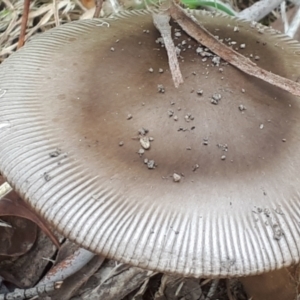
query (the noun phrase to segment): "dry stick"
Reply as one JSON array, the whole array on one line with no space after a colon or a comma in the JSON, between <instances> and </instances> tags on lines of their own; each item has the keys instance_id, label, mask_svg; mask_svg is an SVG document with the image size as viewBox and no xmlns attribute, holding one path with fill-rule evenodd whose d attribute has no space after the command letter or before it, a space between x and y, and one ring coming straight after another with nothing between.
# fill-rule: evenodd
<instances>
[{"instance_id":1,"label":"dry stick","mask_svg":"<svg viewBox=\"0 0 300 300\"><path fill-rule=\"evenodd\" d=\"M16 300L27 299L33 297L47 295L56 290L60 288L62 284L62 281L58 281L56 282L48 283L42 286L26 289L16 289L12 292L5 294L0 294L0 300Z\"/></svg>"},{"instance_id":2,"label":"dry stick","mask_svg":"<svg viewBox=\"0 0 300 300\"><path fill-rule=\"evenodd\" d=\"M165 47L167 51L170 69L175 87L178 88L179 84L183 83L183 80L179 65L175 48L171 35L171 26L169 25L170 17L168 14L162 13L153 13L153 22L155 26L159 31L164 41Z\"/></svg>"},{"instance_id":3,"label":"dry stick","mask_svg":"<svg viewBox=\"0 0 300 300\"><path fill-rule=\"evenodd\" d=\"M103 0L95 0L95 5L96 7L93 18L99 18L103 3Z\"/></svg>"},{"instance_id":4,"label":"dry stick","mask_svg":"<svg viewBox=\"0 0 300 300\"><path fill-rule=\"evenodd\" d=\"M171 16L180 26L186 33L203 45L208 48L214 53L235 67L249 75L253 76L289 92L294 95L300 96L300 84L288 79L272 73L265 70L259 67L249 59L240 54L232 49L228 47L219 41L210 33L202 26L194 21L190 16L186 14L184 10L173 2L172 2L170 7L169 12Z\"/></svg>"},{"instance_id":5,"label":"dry stick","mask_svg":"<svg viewBox=\"0 0 300 300\"><path fill-rule=\"evenodd\" d=\"M24 45L25 39L26 30L28 18L30 5L30 0L24 0L24 4L23 13L22 17L21 30L18 42L17 49L21 48Z\"/></svg>"}]
</instances>

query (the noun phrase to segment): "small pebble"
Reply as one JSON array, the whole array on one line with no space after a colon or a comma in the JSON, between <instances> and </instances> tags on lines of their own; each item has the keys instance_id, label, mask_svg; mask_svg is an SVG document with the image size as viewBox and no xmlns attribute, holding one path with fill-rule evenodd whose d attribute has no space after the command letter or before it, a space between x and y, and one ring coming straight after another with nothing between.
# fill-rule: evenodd
<instances>
[{"instance_id":1,"label":"small pebble","mask_svg":"<svg viewBox=\"0 0 300 300\"><path fill-rule=\"evenodd\" d=\"M150 142L148 137L144 136L140 138L140 143L143 148L147 150L148 149L150 148Z\"/></svg>"},{"instance_id":2,"label":"small pebble","mask_svg":"<svg viewBox=\"0 0 300 300\"><path fill-rule=\"evenodd\" d=\"M176 115L173 117L174 121L178 121L178 116Z\"/></svg>"},{"instance_id":3,"label":"small pebble","mask_svg":"<svg viewBox=\"0 0 300 300\"><path fill-rule=\"evenodd\" d=\"M286 142L286 139L282 139L282 142Z\"/></svg>"},{"instance_id":4,"label":"small pebble","mask_svg":"<svg viewBox=\"0 0 300 300\"><path fill-rule=\"evenodd\" d=\"M138 153L141 157L145 152L146 151L142 148L140 148L138 152Z\"/></svg>"},{"instance_id":5,"label":"small pebble","mask_svg":"<svg viewBox=\"0 0 300 300\"><path fill-rule=\"evenodd\" d=\"M179 174L175 173L173 175L173 181L175 182L179 182L181 180L181 176Z\"/></svg>"},{"instance_id":6,"label":"small pebble","mask_svg":"<svg viewBox=\"0 0 300 300\"><path fill-rule=\"evenodd\" d=\"M196 163L193 168L193 172L195 172L199 167L198 163L197 165Z\"/></svg>"},{"instance_id":7,"label":"small pebble","mask_svg":"<svg viewBox=\"0 0 300 300\"><path fill-rule=\"evenodd\" d=\"M242 49L243 49L247 46L245 44L241 44L240 47Z\"/></svg>"},{"instance_id":8,"label":"small pebble","mask_svg":"<svg viewBox=\"0 0 300 300\"><path fill-rule=\"evenodd\" d=\"M225 160L226 158L225 154L224 156L223 154L221 157L221 160Z\"/></svg>"},{"instance_id":9,"label":"small pebble","mask_svg":"<svg viewBox=\"0 0 300 300\"><path fill-rule=\"evenodd\" d=\"M113 53L115 50L112 46L110 49Z\"/></svg>"},{"instance_id":10,"label":"small pebble","mask_svg":"<svg viewBox=\"0 0 300 300\"><path fill-rule=\"evenodd\" d=\"M127 119L128 120L132 119L133 116L130 114L128 114Z\"/></svg>"},{"instance_id":11,"label":"small pebble","mask_svg":"<svg viewBox=\"0 0 300 300\"><path fill-rule=\"evenodd\" d=\"M242 105L238 105L240 106L238 107L240 111L242 111L246 110L246 107L245 106L241 104Z\"/></svg>"},{"instance_id":12,"label":"small pebble","mask_svg":"<svg viewBox=\"0 0 300 300\"><path fill-rule=\"evenodd\" d=\"M197 89L197 94L201 96L203 95L203 90L199 89L198 91Z\"/></svg>"},{"instance_id":13,"label":"small pebble","mask_svg":"<svg viewBox=\"0 0 300 300\"><path fill-rule=\"evenodd\" d=\"M153 160L149 160L147 163L148 170L149 169L154 169L155 167L155 161Z\"/></svg>"},{"instance_id":14,"label":"small pebble","mask_svg":"<svg viewBox=\"0 0 300 300\"><path fill-rule=\"evenodd\" d=\"M174 115L174 111L172 110L168 110L168 116L171 117Z\"/></svg>"},{"instance_id":15,"label":"small pebble","mask_svg":"<svg viewBox=\"0 0 300 300\"><path fill-rule=\"evenodd\" d=\"M145 135L149 132L149 130L145 128L142 128L138 130L138 132L139 134L144 136Z\"/></svg>"},{"instance_id":16,"label":"small pebble","mask_svg":"<svg viewBox=\"0 0 300 300\"><path fill-rule=\"evenodd\" d=\"M124 142L122 141L120 141L119 144L120 147L124 145Z\"/></svg>"},{"instance_id":17,"label":"small pebble","mask_svg":"<svg viewBox=\"0 0 300 300\"><path fill-rule=\"evenodd\" d=\"M260 127L258 128L263 129L264 128L264 124L260 124Z\"/></svg>"},{"instance_id":18,"label":"small pebble","mask_svg":"<svg viewBox=\"0 0 300 300\"><path fill-rule=\"evenodd\" d=\"M159 84L158 83L157 88L159 93L165 93L165 89L163 85Z\"/></svg>"},{"instance_id":19,"label":"small pebble","mask_svg":"<svg viewBox=\"0 0 300 300\"><path fill-rule=\"evenodd\" d=\"M159 68L159 73L163 73L164 72L162 68Z\"/></svg>"},{"instance_id":20,"label":"small pebble","mask_svg":"<svg viewBox=\"0 0 300 300\"><path fill-rule=\"evenodd\" d=\"M154 72L153 68L149 68L148 70L151 74L152 73Z\"/></svg>"},{"instance_id":21,"label":"small pebble","mask_svg":"<svg viewBox=\"0 0 300 300\"><path fill-rule=\"evenodd\" d=\"M241 89L242 93L245 93L245 89L241 88L243 89Z\"/></svg>"}]
</instances>

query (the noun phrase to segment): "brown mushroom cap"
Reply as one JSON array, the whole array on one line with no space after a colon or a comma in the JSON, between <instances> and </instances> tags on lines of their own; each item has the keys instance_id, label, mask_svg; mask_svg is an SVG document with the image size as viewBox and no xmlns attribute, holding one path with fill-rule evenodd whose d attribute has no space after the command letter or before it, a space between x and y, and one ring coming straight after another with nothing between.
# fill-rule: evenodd
<instances>
[{"instance_id":1,"label":"brown mushroom cap","mask_svg":"<svg viewBox=\"0 0 300 300\"><path fill-rule=\"evenodd\" d=\"M0 171L35 210L53 224L61 233L92 251L141 267L193 276L219 276L255 274L288 265L299 260L300 244L300 187L299 183L300 113L299 99L277 88L249 76L222 62L217 67L211 59L197 54L198 45L181 31L175 37L175 43L181 50L180 66L185 82L177 90L173 84L165 50L158 42L159 34L152 24L151 16L145 12L130 12L111 19L74 22L42 34L4 62L0 68L0 88L3 92L0 101ZM296 81L300 74L300 44L265 28L232 18L199 12L191 12L214 34L224 39L225 43L236 42L234 47L266 69ZM149 149L139 152L141 145L138 131L143 128L150 131L143 136L154 138ZM154 169L148 169L145 159L154 160ZM215 106L211 99L222 97ZM174 174L179 175L180 181L174 182ZM197 94L198 89L204 90L202 96ZM166 91L157 91L160 84Z\"/></svg>"}]
</instances>

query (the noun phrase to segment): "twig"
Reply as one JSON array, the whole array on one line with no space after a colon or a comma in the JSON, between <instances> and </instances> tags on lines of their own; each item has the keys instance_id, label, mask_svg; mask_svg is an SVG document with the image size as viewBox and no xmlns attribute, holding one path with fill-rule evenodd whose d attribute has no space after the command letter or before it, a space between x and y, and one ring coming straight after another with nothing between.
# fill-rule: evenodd
<instances>
[{"instance_id":1,"label":"twig","mask_svg":"<svg viewBox=\"0 0 300 300\"><path fill-rule=\"evenodd\" d=\"M43 279L39 282L37 286L43 285L48 283L50 282L54 282L60 280L64 280L75 273L88 263L88 262L96 255L91 252L82 248L80 248L76 251L66 259L61 262L52 268Z\"/></svg>"},{"instance_id":2,"label":"twig","mask_svg":"<svg viewBox=\"0 0 300 300\"><path fill-rule=\"evenodd\" d=\"M175 86L177 89L182 82L183 84L183 80L178 61L174 43L173 42L171 35L171 26L169 25L170 17L166 14L162 12L157 14L153 12L153 21L155 26L159 31L164 41L165 47L167 51L168 55L169 65L173 80Z\"/></svg>"},{"instance_id":3,"label":"twig","mask_svg":"<svg viewBox=\"0 0 300 300\"><path fill-rule=\"evenodd\" d=\"M212 281L211 286L208 293L206 299L204 300L211 300L213 298L219 283L219 279L216 279Z\"/></svg>"},{"instance_id":4,"label":"twig","mask_svg":"<svg viewBox=\"0 0 300 300\"><path fill-rule=\"evenodd\" d=\"M112 262L111 260L109 265L108 263L108 270L106 267L102 267L94 276L100 279L100 281L96 287L81 294L81 299L84 300L112 299L122 299L131 292L139 287L150 277L156 274L156 273L135 267L130 266L122 263L119 264L111 270L109 266Z\"/></svg>"},{"instance_id":5,"label":"twig","mask_svg":"<svg viewBox=\"0 0 300 300\"><path fill-rule=\"evenodd\" d=\"M230 283L230 279L227 279L226 282L226 288L227 296L229 300L236 300L234 296L232 295L231 290Z\"/></svg>"},{"instance_id":6,"label":"twig","mask_svg":"<svg viewBox=\"0 0 300 300\"><path fill-rule=\"evenodd\" d=\"M26 30L28 18L30 5L30 0L24 0L24 4L23 13L22 17L21 30L17 47L17 49L21 48L24 45L25 39Z\"/></svg>"},{"instance_id":7,"label":"twig","mask_svg":"<svg viewBox=\"0 0 300 300\"><path fill-rule=\"evenodd\" d=\"M300 25L300 6L299 6L297 11L291 23L290 24L289 28L286 33L288 36L293 37L294 37L294 36Z\"/></svg>"},{"instance_id":8,"label":"twig","mask_svg":"<svg viewBox=\"0 0 300 300\"><path fill-rule=\"evenodd\" d=\"M0 200L4 197L9 193L12 191L12 187L6 182L5 182L1 185L0 186Z\"/></svg>"},{"instance_id":9,"label":"twig","mask_svg":"<svg viewBox=\"0 0 300 300\"><path fill-rule=\"evenodd\" d=\"M0 300L19 300L26 299L38 296L46 295L60 288L62 284L62 281L58 281L60 282L56 282L50 283L40 286L28 289L16 289L12 292L5 294L0 294Z\"/></svg>"},{"instance_id":10,"label":"twig","mask_svg":"<svg viewBox=\"0 0 300 300\"><path fill-rule=\"evenodd\" d=\"M57 0L53 0L53 13L55 21L55 23L56 27L60 25L60 20L58 10Z\"/></svg>"},{"instance_id":11,"label":"twig","mask_svg":"<svg viewBox=\"0 0 300 300\"><path fill-rule=\"evenodd\" d=\"M253 76L280 88L291 93L296 96L300 96L300 84L288 79L272 73L265 70L259 67L249 59L240 54L232 49L228 47L219 41L202 26L198 23L196 19L194 20L188 15L186 14L184 10L173 2L172 3L169 10L171 16L181 27L188 34L196 40L203 45L208 48L217 55L229 63L245 73L249 75Z\"/></svg>"},{"instance_id":12,"label":"twig","mask_svg":"<svg viewBox=\"0 0 300 300\"><path fill-rule=\"evenodd\" d=\"M96 7L93 18L99 18L103 3L103 0L95 0L95 7Z\"/></svg>"},{"instance_id":13,"label":"twig","mask_svg":"<svg viewBox=\"0 0 300 300\"><path fill-rule=\"evenodd\" d=\"M286 1L283 1L280 6L281 17L284 25L284 33L286 33L288 29L289 26L286 12Z\"/></svg>"},{"instance_id":14,"label":"twig","mask_svg":"<svg viewBox=\"0 0 300 300\"><path fill-rule=\"evenodd\" d=\"M278 7L283 0L262 0L255 3L251 6L245 9L237 15L239 16L237 17L244 19L252 21L258 21L265 17L268 14L277 7Z\"/></svg>"}]
</instances>

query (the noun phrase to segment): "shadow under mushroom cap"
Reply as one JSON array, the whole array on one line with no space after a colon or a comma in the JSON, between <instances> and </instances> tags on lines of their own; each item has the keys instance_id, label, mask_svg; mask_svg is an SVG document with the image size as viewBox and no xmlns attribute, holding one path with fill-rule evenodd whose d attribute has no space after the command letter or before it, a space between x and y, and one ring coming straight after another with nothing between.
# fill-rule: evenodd
<instances>
[{"instance_id":1,"label":"shadow under mushroom cap","mask_svg":"<svg viewBox=\"0 0 300 300\"><path fill-rule=\"evenodd\" d=\"M160 37L148 12L125 12L111 19L74 22L42 34L4 62L0 68L0 170L7 179L35 210L47 219L62 233L85 247L113 258L142 267L193 276L226 276L256 274L299 261L300 224L299 187L300 108L299 99L277 88L248 76L213 57L199 53L198 45L180 30L175 35L175 44L181 49L179 62L185 83L175 90L169 70L166 52L157 39ZM235 19L198 12L192 12L211 32L224 40L226 44L234 41L240 52L256 61L258 65L277 74L296 80L300 77L300 45L270 30ZM138 131L143 128L149 130L145 137L150 139L150 148L137 153L142 147ZM149 169L144 159L154 160L154 169ZM179 183L173 180L174 172L181 177Z\"/></svg>"}]
</instances>

